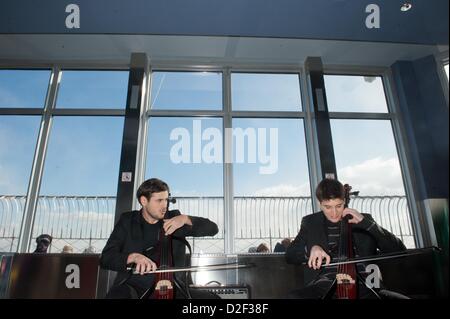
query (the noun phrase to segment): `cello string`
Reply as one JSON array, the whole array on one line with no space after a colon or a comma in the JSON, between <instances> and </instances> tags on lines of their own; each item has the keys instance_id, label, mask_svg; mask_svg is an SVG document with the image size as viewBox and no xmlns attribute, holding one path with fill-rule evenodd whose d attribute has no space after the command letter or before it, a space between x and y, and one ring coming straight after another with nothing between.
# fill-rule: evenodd
<instances>
[{"instance_id":1,"label":"cello string","mask_svg":"<svg viewBox=\"0 0 450 319\"><path fill-rule=\"evenodd\" d=\"M342 258L349 258L350 256L351 235L350 228L348 221L348 218L343 217L341 220L341 229L342 231L340 240L343 251L343 255L339 256ZM342 270L340 274L345 277L341 277L342 284L340 285L341 289L339 291L338 297L348 299L349 297L348 292L348 288L349 288L346 284L346 282L350 276L350 269L347 265L343 265L339 268ZM351 187L347 183L344 187L344 209L348 207Z\"/></svg>"}]
</instances>

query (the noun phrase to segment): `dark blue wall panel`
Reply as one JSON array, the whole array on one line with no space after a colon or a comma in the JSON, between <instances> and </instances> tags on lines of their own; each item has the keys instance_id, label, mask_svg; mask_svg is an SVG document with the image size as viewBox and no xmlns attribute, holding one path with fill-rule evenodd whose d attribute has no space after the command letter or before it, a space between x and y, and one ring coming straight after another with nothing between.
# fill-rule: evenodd
<instances>
[{"instance_id":1,"label":"dark blue wall panel","mask_svg":"<svg viewBox=\"0 0 450 319\"><path fill-rule=\"evenodd\" d=\"M392 67L400 102L400 111L406 130L408 147L411 152L409 156L413 163L416 176L420 200L435 198L448 198L449 193L449 110L438 74L435 60L431 55L413 62L397 62Z\"/></svg>"},{"instance_id":2,"label":"dark blue wall panel","mask_svg":"<svg viewBox=\"0 0 450 319\"><path fill-rule=\"evenodd\" d=\"M448 44L448 0L412 0L414 6L409 12L401 12L400 7L403 1L385 0L194 0L28 0L0 0L0 33L51 33L140 34L184 35L239 36L324 39L395 42L430 44ZM65 10L66 6L72 3L80 7L80 29L66 29L65 21L67 14ZM380 29L367 29L365 22L367 16L366 7L370 4L377 4L380 8Z\"/></svg>"}]
</instances>

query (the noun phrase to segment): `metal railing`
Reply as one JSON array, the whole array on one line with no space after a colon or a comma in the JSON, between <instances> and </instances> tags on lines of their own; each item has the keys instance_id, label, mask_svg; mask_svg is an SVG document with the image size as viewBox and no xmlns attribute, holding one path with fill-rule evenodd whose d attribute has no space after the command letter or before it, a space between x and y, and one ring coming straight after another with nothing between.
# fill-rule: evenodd
<instances>
[{"instance_id":1,"label":"metal railing","mask_svg":"<svg viewBox=\"0 0 450 319\"><path fill-rule=\"evenodd\" d=\"M43 233L51 234L54 239L48 252L60 252L64 245L71 245L75 252L82 252L88 248L97 252L101 251L113 228L116 197L39 196L32 239ZM247 252L248 248L264 242L273 250L276 243L287 237L292 238L297 235L302 218L306 215L312 213L312 202L310 197L234 197L234 203L236 252ZM406 197L402 196L368 196L353 198L351 206L361 212L371 213L375 220L384 228L396 235L410 248L415 247L414 239ZM205 217L217 223L220 232L214 237L189 239L195 252L203 252L212 253L223 252L224 242L224 203L222 197L177 197L177 203L171 207L189 215ZM17 250L17 243L25 204L26 196L0 196L0 251L13 252Z\"/></svg>"}]
</instances>

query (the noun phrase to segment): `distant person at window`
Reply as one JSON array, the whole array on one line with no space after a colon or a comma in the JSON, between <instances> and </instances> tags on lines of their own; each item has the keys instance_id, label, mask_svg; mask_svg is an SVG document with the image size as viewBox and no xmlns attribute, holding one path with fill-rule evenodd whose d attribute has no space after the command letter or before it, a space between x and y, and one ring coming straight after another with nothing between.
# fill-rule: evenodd
<instances>
[{"instance_id":1,"label":"distant person at window","mask_svg":"<svg viewBox=\"0 0 450 319\"><path fill-rule=\"evenodd\" d=\"M256 253L257 251L257 247L249 247L248 252L249 253Z\"/></svg>"},{"instance_id":2,"label":"distant person at window","mask_svg":"<svg viewBox=\"0 0 450 319\"><path fill-rule=\"evenodd\" d=\"M51 236L47 234L40 234L36 239L36 243L37 245L35 250L34 253L47 253L48 248L50 245L52 241L52 236Z\"/></svg>"},{"instance_id":3,"label":"distant person at window","mask_svg":"<svg viewBox=\"0 0 450 319\"><path fill-rule=\"evenodd\" d=\"M264 243L262 243L257 247L256 252L259 253L269 253L270 251L269 247Z\"/></svg>"},{"instance_id":4,"label":"distant person at window","mask_svg":"<svg viewBox=\"0 0 450 319\"><path fill-rule=\"evenodd\" d=\"M148 290L154 286L155 274L143 274L146 272L153 271L158 268L155 255L159 255L159 236L162 228L165 236L172 235L172 250L174 267L185 266L186 256L185 236L192 236L196 237L205 236L214 236L218 231L217 225L208 219L181 214L179 210L168 210L169 186L164 182L155 178L144 181L137 191L137 198L142 208L140 210L123 213L114 228L101 254L100 263L102 268L117 271L118 273L113 286L107 294L106 298L140 298L149 294ZM185 289L187 277L183 272L174 273L175 283L175 298L212 298L211 294L196 296L196 292ZM132 274L126 270L129 265L134 265L138 274Z\"/></svg>"},{"instance_id":5,"label":"distant person at window","mask_svg":"<svg viewBox=\"0 0 450 319\"><path fill-rule=\"evenodd\" d=\"M292 240L289 238L284 238L282 241L277 243L274 249L274 252L286 252L287 247L289 246Z\"/></svg>"},{"instance_id":6,"label":"distant person at window","mask_svg":"<svg viewBox=\"0 0 450 319\"><path fill-rule=\"evenodd\" d=\"M291 292L289 297L294 298L319 299L326 296L333 298L337 296L331 289L337 274L338 266L328 267L322 267L323 264L327 265L339 256L340 228L344 216L351 216L348 222L352 230L352 242L354 249L354 257L374 256L378 253L388 253L402 251L406 249L403 243L391 233L377 224L369 214L362 214L353 208L345 208L345 192L344 187L339 181L332 179L323 179L316 188L316 195L322 211L305 216L302 220L299 234L287 249L286 256L287 262L293 264L305 264L305 287ZM377 290L378 296L365 285L365 280L358 280L358 298L375 298L380 296L390 298L405 298L405 296L384 290ZM365 269L364 265L359 263L356 270L362 275Z\"/></svg>"},{"instance_id":7,"label":"distant person at window","mask_svg":"<svg viewBox=\"0 0 450 319\"><path fill-rule=\"evenodd\" d=\"M73 247L70 245L65 245L63 248L62 253L67 253L65 254L73 253Z\"/></svg>"},{"instance_id":8,"label":"distant person at window","mask_svg":"<svg viewBox=\"0 0 450 319\"><path fill-rule=\"evenodd\" d=\"M92 246L90 246L86 248L83 252L85 254L94 254L95 252L95 248Z\"/></svg>"}]
</instances>

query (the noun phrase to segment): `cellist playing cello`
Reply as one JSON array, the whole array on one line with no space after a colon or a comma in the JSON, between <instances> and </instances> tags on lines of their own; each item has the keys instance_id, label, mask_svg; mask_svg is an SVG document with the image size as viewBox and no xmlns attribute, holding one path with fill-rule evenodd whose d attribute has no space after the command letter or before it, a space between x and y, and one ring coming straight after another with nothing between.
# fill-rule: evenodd
<instances>
[{"instance_id":1,"label":"cellist playing cello","mask_svg":"<svg viewBox=\"0 0 450 319\"><path fill-rule=\"evenodd\" d=\"M106 298L141 298L141 297L162 299L181 298L210 298L214 296L203 295L195 296L201 292L190 292L186 285L184 273L176 274L163 274L159 277L153 274L144 274L146 273L167 267L185 266L186 236L214 236L218 231L217 225L208 219L181 214L179 210L167 210L170 197L169 186L164 182L156 178L152 178L142 183L137 191L137 199L142 207L140 210L123 213L114 228L102 252L100 260L100 266L105 269L117 271L118 273L113 286L107 294ZM126 270L129 265L134 265L135 274Z\"/></svg>"},{"instance_id":2,"label":"cellist playing cello","mask_svg":"<svg viewBox=\"0 0 450 319\"><path fill-rule=\"evenodd\" d=\"M382 297L389 298L407 298L402 295L382 288L374 290L367 287L364 280L360 280L351 274L342 273L342 269L339 265L332 267L321 267L329 265L331 261L342 260L342 252L350 253L348 257L359 257L372 256L378 253L390 253L407 250L403 243L391 233L377 224L369 214L363 214L354 209L346 207L346 191L344 187L339 181L332 179L323 179L316 188L316 196L320 204L321 211L304 217L301 223L301 227L298 235L288 248L286 254L287 263L296 264L306 263L305 278L305 287L290 292L289 298L313 299L330 298L340 298L340 295L350 298L351 294L346 293L346 286L355 285L356 297L361 299ZM359 278L365 270L362 264L354 265ZM342 229L346 224L351 231L350 238L341 238L346 236ZM336 282L344 282L344 291L341 287L336 288ZM349 250L348 244L350 239L351 246Z\"/></svg>"}]
</instances>

